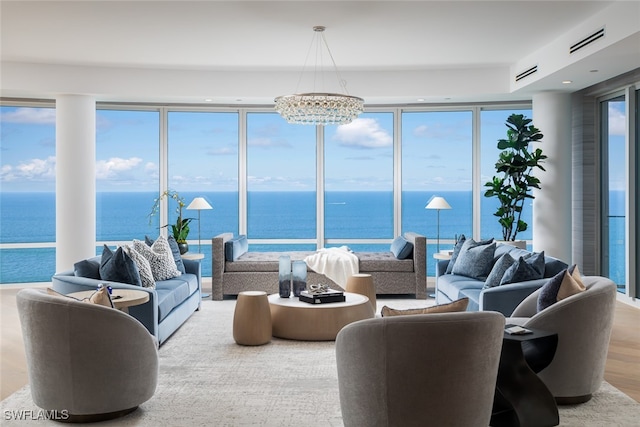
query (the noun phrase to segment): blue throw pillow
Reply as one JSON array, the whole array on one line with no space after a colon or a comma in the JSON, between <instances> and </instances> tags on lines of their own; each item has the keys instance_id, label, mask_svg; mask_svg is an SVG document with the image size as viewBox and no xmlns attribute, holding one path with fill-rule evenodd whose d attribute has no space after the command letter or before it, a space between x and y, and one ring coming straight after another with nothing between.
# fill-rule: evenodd
<instances>
[{"instance_id":1,"label":"blue throw pillow","mask_svg":"<svg viewBox=\"0 0 640 427\"><path fill-rule=\"evenodd\" d=\"M499 258L495 263L492 268L490 273L485 282L483 289L495 287L500 285L502 278L507 270L513 265L515 261L512 256L508 252Z\"/></svg>"},{"instance_id":2,"label":"blue throw pillow","mask_svg":"<svg viewBox=\"0 0 640 427\"><path fill-rule=\"evenodd\" d=\"M100 261L93 259L94 260L85 259L74 264L74 275L78 277L89 278L99 280L101 279L99 268L100 270Z\"/></svg>"},{"instance_id":3,"label":"blue throw pillow","mask_svg":"<svg viewBox=\"0 0 640 427\"><path fill-rule=\"evenodd\" d=\"M485 281L491 270L493 265L493 259L496 246L496 243L484 244L477 243L472 239L466 240L461 249L458 257L452 269L452 274L465 276Z\"/></svg>"},{"instance_id":4,"label":"blue throw pillow","mask_svg":"<svg viewBox=\"0 0 640 427\"><path fill-rule=\"evenodd\" d=\"M242 255L248 251L248 241L246 235L240 235L225 242L225 259L228 261L235 261Z\"/></svg>"},{"instance_id":5,"label":"blue throw pillow","mask_svg":"<svg viewBox=\"0 0 640 427\"><path fill-rule=\"evenodd\" d=\"M138 269L131 257L120 247L114 252L106 245L104 245L99 271L102 280L110 281L142 286L142 284Z\"/></svg>"},{"instance_id":6,"label":"blue throw pillow","mask_svg":"<svg viewBox=\"0 0 640 427\"><path fill-rule=\"evenodd\" d=\"M177 242L173 235L169 235L167 239L171 250L174 261L175 261L176 267L181 273L185 274L186 270L183 262ZM155 241L155 240L145 235L145 242L150 248Z\"/></svg>"},{"instance_id":7,"label":"blue throw pillow","mask_svg":"<svg viewBox=\"0 0 640 427\"><path fill-rule=\"evenodd\" d=\"M465 234L461 234L454 247L452 255L446 269L445 274L451 274L452 272L453 267L456 261L460 251L463 245L466 240Z\"/></svg>"},{"instance_id":8,"label":"blue throw pillow","mask_svg":"<svg viewBox=\"0 0 640 427\"><path fill-rule=\"evenodd\" d=\"M538 253L534 253L525 258L526 257L520 257L504 274L500 283L502 285L512 283L517 283L525 281L540 279L544 278L545 264L544 251Z\"/></svg>"},{"instance_id":9,"label":"blue throw pillow","mask_svg":"<svg viewBox=\"0 0 640 427\"><path fill-rule=\"evenodd\" d=\"M413 250L413 244L406 239L402 236L397 236L399 237L395 238L391 245L390 250L394 255L398 259L406 259L411 257Z\"/></svg>"}]
</instances>

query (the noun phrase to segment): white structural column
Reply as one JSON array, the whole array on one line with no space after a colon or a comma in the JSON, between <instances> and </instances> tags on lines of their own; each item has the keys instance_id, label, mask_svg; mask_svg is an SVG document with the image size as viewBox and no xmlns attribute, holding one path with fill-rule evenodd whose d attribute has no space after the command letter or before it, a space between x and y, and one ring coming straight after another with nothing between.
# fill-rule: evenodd
<instances>
[{"instance_id":1,"label":"white structural column","mask_svg":"<svg viewBox=\"0 0 640 427\"><path fill-rule=\"evenodd\" d=\"M56 98L56 272L72 268L74 263L82 259L95 255L96 235L95 158L95 128L96 102L92 97L79 95L63 95Z\"/></svg>"},{"instance_id":2,"label":"white structural column","mask_svg":"<svg viewBox=\"0 0 640 427\"><path fill-rule=\"evenodd\" d=\"M533 202L533 251L541 251L570 263L572 258L572 189L571 118L571 99L569 94L549 92L533 95L533 123L544 135L542 142L535 145L543 150L548 157L543 165L546 171L537 170L534 174L541 180L541 189L533 192L535 198Z\"/></svg>"}]
</instances>

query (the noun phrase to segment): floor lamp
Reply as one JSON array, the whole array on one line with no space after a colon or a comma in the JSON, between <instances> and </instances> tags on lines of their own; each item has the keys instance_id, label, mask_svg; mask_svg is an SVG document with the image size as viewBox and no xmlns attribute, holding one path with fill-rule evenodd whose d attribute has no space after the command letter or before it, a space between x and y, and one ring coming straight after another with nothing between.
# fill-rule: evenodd
<instances>
[{"instance_id":1,"label":"floor lamp","mask_svg":"<svg viewBox=\"0 0 640 427\"><path fill-rule=\"evenodd\" d=\"M198 253L200 253L201 243L201 235L200 230L201 232L200 221L200 210L208 210L213 209L211 205L202 197L197 197L185 208L188 210L198 210Z\"/></svg>"},{"instance_id":2,"label":"floor lamp","mask_svg":"<svg viewBox=\"0 0 640 427\"><path fill-rule=\"evenodd\" d=\"M425 207L425 209L437 209L437 250L439 253L439 245L440 229L439 222L440 214L440 210L445 209L451 209L451 207L448 203L443 197L437 196L433 196Z\"/></svg>"}]
</instances>

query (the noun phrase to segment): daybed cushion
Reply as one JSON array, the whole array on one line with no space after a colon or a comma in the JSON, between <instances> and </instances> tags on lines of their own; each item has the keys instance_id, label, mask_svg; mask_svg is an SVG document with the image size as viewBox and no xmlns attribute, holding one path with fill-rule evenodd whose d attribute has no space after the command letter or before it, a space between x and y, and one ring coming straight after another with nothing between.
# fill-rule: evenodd
<instances>
[{"instance_id":1,"label":"daybed cushion","mask_svg":"<svg viewBox=\"0 0 640 427\"><path fill-rule=\"evenodd\" d=\"M248 252L248 241L246 235L240 235L225 242L225 257L226 261L236 261L239 257Z\"/></svg>"},{"instance_id":2,"label":"daybed cushion","mask_svg":"<svg viewBox=\"0 0 640 427\"><path fill-rule=\"evenodd\" d=\"M390 247L390 250L397 259L406 259L411 257L413 250L413 244L406 239L402 236L397 236L393 241Z\"/></svg>"}]
</instances>

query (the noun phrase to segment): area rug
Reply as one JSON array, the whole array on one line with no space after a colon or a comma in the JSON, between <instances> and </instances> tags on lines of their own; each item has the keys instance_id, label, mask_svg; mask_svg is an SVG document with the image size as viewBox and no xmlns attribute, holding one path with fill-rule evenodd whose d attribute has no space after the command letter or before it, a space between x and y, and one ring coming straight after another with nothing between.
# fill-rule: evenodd
<instances>
[{"instance_id":1,"label":"area rug","mask_svg":"<svg viewBox=\"0 0 640 427\"><path fill-rule=\"evenodd\" d=\"M160 349L160 372L158 388L153 398L139 407L135 412L121 419L99 423L100 426L251 426L343 426L339 404L334 342L303 342L275 339L265 346L247 347L236 345L232 337L232 323L235 300L223 301L203 301L201 310L195 313ZM640 404L605 382L590 402L581 405L560 408L560 426L637 426ZM42 419L47 417L33 404L28 386L2 401L2 425L36 426L61 426L58 422ZM423 307L426 302L417 300L392 299L378 301L379 309L385 304L395 308Z\"/></svg>"}]
</instances>

